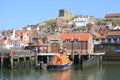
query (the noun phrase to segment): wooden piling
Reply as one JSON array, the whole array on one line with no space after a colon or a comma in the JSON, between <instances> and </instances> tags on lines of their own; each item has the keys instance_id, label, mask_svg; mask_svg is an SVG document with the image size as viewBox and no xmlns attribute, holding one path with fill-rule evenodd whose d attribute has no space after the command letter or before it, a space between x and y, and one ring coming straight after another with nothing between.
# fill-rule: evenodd
<instances>
[{"instance_id":1,"label":"wooden piling","mask_svg":"<svg viewBox=\"0 0 120 80\"><path fill-rule=\"evenodd\" d=\"M23 60L24 64L23 62L25 68L26 66L26 58L24 54Z\"/></svg>"},{"instance_id":2,"label":"wooden piling","mask_svg":"<svg viewBox=\"0 0 120 80\"><path fill-rule=\"evenodd\" d=\"M47 62L49 65L50 59L49 61L49 56L47 56Z\"/></svg>"},{"instance_id":3,"label":"wooden piling","mask_svg":"<svg viewBox=\"0 0 120 80\"><path fill-rule=\"evenodd\" d=\"M99 55L99 63L103 62L102 61L102 57L103 56Z\"/></svg>"},{"instance_id":4,"label":"wooden piling","mask_svg":"<svg viewBox=\"0 0 120 80\"><path fill-rule=\"evenodd\" d=\"M13 56L12 54L10 59L11 69L13 69Z\"/></svg>"},{"instance_id":5,"label":"wooden piling","mask_svg":"<svg viewBox=\"0 0 120 80\"><path fill-rule=\"evenodd\" d=\"M29 62L31 68L32 64L32 56L29 55L29 59L30 63Z\"/></svg>"},{"instance_id":6,"label":"wooden piling","mask_svg":"<svg viewBox=\"0 0 120 80\"><path fill-rule=\"evenodd\" d=\"M35 53L36 65L38 65L38 58L37 53Z\"/></svg>"},{"instance_id":7,"label":"wooden piling","mask_svg":"<svg viewBox=\"0 0 120 80\"><path fill-rule=\"evenodd\" d=\"M3 68L3 62L4 58L5 57L1 56L1 68Z\"/></svg>"},{"instance_id":8,"label":"wooden piling","mask_svg":"<svg viewBox=\"0 0 120 80\"><path fill-rule=\"evenodd\" d=\"M83 70L83 54L82 56L81 54L80 59L81 70Z\"/></svg>"},{"instance_id":9,"label":"wooden piling","mask_svg":"<svg viewBox=\"0 0 120 80\"><path fill-rule=\"evenodd\" d=\"M17 58L18 66L18 68L20 68L20 64L19 55Z\"/></svg>"}]
</instances>

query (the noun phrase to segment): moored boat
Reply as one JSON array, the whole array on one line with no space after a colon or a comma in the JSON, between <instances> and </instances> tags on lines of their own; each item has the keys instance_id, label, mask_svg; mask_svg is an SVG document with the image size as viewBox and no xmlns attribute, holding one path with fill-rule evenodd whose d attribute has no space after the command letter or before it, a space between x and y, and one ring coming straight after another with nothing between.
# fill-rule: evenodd
<instances>
[{"instance_id":1,"label":"moored boat","mask_svg":"<svg viewBox=\"0 0 120 80\"><path fill-rule=\"evenodd\" d=\"M59 65L49 65L48 64L47 69L51 69L54 70L52 69L61 70L65 70L70 68L73 62L72 61L70 62L65 64Z\"/></svg>"},{"instance_id":2,"label":"moored boat","mask_svg":"<svg viewBox=\"0 0 120 80\"><path fill-rule=\"evenodd\" d=\"M70 61L69 57L66 53L66 52L62 50L63 51L59 51L61 52L57 54L59 55L54 56L52 61L47 67L47 69L58 69L56 70L61 69L59 70L69 69L71 66L73 62L71 61Z\"/></svg>"}]
</instances>

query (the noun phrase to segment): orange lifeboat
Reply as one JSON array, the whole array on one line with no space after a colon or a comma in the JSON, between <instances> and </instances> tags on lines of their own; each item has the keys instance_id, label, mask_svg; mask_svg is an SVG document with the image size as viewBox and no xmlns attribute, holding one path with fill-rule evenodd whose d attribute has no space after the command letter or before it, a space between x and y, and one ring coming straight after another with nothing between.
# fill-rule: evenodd
<instances>
[{"instance_id":1,"label":"orange lifeboat","mask_svg":"<svg viewBox=\"0 0 120 80\"><path fill-rule=\"evenodd\" d=\"M69 68L72 64L74 62L70 61L69 56L65 53L58 53L58 55L54 56L52 62L52 64L48 65L47 68L50 69L62 69Z\"/></svg>"}]
</instances>

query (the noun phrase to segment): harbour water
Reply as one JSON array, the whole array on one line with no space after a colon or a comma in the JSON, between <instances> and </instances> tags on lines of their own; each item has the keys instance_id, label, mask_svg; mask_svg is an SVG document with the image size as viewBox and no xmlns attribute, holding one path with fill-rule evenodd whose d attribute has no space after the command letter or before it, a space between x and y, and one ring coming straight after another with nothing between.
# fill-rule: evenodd
<instances>
[{"instance_id":1,"label":"harbour water","mask_svg":"<svg viewBox=\"0 0 120 80\"><path fill-rule=\"evenodd\" d=\"M0 80L120 80L120 64L104 64L98 65L100 64L93 64L95 65L91 65L87 67L82 70L81 69L79 65L73 65L71 69L64 71L60 71L44 70L36 70L31 68L25 69L13 69L15 70L1 69L0 72Z\"/></svg>"}]
</instances>

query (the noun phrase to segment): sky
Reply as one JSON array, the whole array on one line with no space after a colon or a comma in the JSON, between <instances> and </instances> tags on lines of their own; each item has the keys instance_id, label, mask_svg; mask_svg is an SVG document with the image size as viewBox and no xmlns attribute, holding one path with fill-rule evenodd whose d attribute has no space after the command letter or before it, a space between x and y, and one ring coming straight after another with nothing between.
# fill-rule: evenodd
<instances>
[{"instance_id":1,"label":"sky","mask_svg":"<svg viewBox=\"0 0 120 80\"><path fill-rule=\"evenodd\" d=\"M76 15L85 15L94 16L96 18L104 18L105 14L110 13L120 13L120 9L119 4L120 4L120 0L0 0L0 30L16 29L15 30L21 29L27 25L34 25L38 23L42 22L50 18L53 18L58 17L58 13L59 9L65 9L69 12Z\"/></svg>"}]
</instances>

